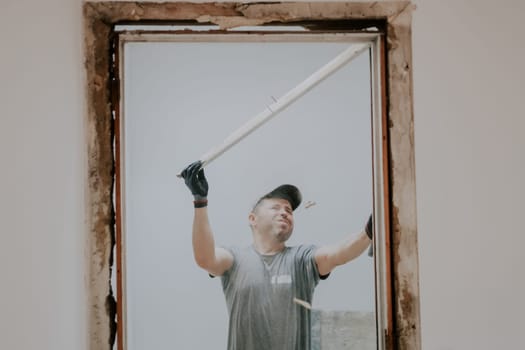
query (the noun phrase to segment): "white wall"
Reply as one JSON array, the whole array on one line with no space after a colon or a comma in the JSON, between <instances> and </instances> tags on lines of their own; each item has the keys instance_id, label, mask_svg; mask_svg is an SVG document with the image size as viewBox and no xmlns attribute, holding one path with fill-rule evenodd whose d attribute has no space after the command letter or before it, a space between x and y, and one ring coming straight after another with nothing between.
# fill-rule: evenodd
<instances>
[{"instance_id":1,"label":"white wall","mask_svg":"<svg viewBox=\"0 0 525 350\"><path fill-rule=\"evenodd\" d=\"M0 349L86 349L86 323L85 259L84 254L86 232L84 222L85 156L83 114L84 106L81 23L81 1L12 1L1 0L0 6L0 243Z\"/></svg>"},{"instance_id":2,"label":"white wall","mask_svg":"<svg viewBox=\"0 0 525 350\"><path fill-rule=\"evenodd\" d=\"M523 330L525 311L525 274L522 270L524 257L525 231L521 220L525 212L525 154L525 113L523 107L525 92L525 45L522 37L525 32L521 24L525 15L525 2L521 1L420 1L414 15L413 42L415 100L416 172L417 185L422 331L424 350L523 348Z\"/></svg>"},{"instance_id":3,"label":"white wall","mask_svg":"<svg viewBox=\"0 0 525 350\"><path fill-rule=\"evenodd\" d=\"M525 116L520 104L525 94L525 50L521 36L525 33L520 23L525 13L525 2L501 0L494 9L491 1L421 0L414 14L414 71L417 193L419 218L421 305L424 350L488 349L518 349L523 347L521 334L525 312L525 275L522 270L524 229L519 220L524 210L525 139L520 133L525 129ZM81 16L80 1L3 0L0 4L0 150L2 169L0 187L0 298L0 349L86 349L86 317L83 261L85 244L84 211L85 166Z\"/></svg>"}]
</instances>

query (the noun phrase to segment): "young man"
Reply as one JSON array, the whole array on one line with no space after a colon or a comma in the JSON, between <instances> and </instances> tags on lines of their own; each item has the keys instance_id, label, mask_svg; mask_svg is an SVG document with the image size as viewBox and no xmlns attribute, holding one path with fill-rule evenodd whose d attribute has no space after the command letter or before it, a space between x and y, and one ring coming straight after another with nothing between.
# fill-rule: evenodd
<instances>
[{"instance_id":1,"label":"young man","mask_svg":"<svg viewBox=\"0 0 525 350\"><path fill-rule=\"evenodd\" d=\"M194 197L193 248L196 263L212 276L220 276L229 314L228 350L310 350L310 319L309 310L295 303L294 298L311 303L314 289L320 279L325 279L335 267L346 263L359 256L370 244L372 236L372 223L370 218L364 230L356 236L349 236L337 245L317 247L313 245L285 246L293 231L294 223L293 211L301 204L301 193L294 185L282 185L260 198L249 215L249 223L252 231L253 243L247 247L217 247L208 219L207 206L208 183L205 177L201 162L196 162L189 165L181 174Z\"/></svg>"}]
</instances>

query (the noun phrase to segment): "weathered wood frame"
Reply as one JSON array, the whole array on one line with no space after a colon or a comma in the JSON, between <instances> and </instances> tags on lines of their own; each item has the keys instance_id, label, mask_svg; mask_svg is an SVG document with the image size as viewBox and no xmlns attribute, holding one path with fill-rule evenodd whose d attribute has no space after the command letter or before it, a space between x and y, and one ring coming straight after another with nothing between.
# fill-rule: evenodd
<instances>
[{"instance_id":1,"label":"weathered wood frame","mask_svg":"<svg viewBox=\"0 0 525 350\"><path fill-rule=\"evenodd\" d=\"M393 322L394 328L389 342L394 349L420 349L419 289L416 220L412 84L411 29L411 15L413 7L408 1L397 2L271 3L191 3L177 2L165 3L131 2L86 2L83 7L85 38L85 61L87 77L88 191L88 222L90 234L88 238L89 338L89 349L109 349L116 333L115 317L117 308L110 283L116 240L115 224L117 209L113 201L113 195L118 158L114 155L115 116L111 106L117 104L118 81L112 78L114 25L118 23L148 21L193 21L213 23L225 28L246 25L252 26L278 22L287 23L303 21L380 20L386 24L386 75L384 103L387 129L384 133L386 148L385 169L389 183L386 189L388 201L385 205L388 214L387 229L388 254L391 258L391 286L387 286L391 292Z\"/></svg>"}]
</instances>

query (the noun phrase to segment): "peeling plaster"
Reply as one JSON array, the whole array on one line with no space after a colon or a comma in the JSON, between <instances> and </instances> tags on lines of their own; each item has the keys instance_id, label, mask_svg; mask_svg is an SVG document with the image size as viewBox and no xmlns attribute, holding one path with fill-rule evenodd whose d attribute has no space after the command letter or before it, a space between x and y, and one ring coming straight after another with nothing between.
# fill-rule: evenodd
<instances>
[{"instance_id":1,"label":"peeling plaster","mask_svg":"<svg viewBox=\"0 0 525 350\"><path fill-rule=\"evenodd\" d=\"M250 19L243 17L238 17L216 16L205 15L195 18L200 23L212 23L218 25L221 30L229 29L237 27L246 26L256 26L265 24L272 21L269 19Z\"/></svg>"},{"instance_id":2,"label":"peeling plaster","mask_svg":"<svg viewBox=\"0 0 525 350\"><path fill-rule=\"evenodd\" d=\"M116 305L110 283L115 235L114 226L115 215L112 200L115 166L112 143L114 137L110 101L110 38L113 25L121 22L131 23L145 20L166 21L192 20L201 23L213 23L225 29L241 26L253 26L277 22L286 23L305 21L364 20L382 20L386 23L387 65L388 122L391 228L394 314L395 326L393 340L396 349L421 350L420 332L417 240L415 194L414 145L412 91L411 15L415 7L408 1L280 3L196 3L174 2L169 3L105 2L87 2L83 4L84 24L85 67L87 74L87 108L86 117L88 152L88 215L90 234L88 238L89 310L89 349L109 349L114 342Z\"/></svg>"}]
</instances>

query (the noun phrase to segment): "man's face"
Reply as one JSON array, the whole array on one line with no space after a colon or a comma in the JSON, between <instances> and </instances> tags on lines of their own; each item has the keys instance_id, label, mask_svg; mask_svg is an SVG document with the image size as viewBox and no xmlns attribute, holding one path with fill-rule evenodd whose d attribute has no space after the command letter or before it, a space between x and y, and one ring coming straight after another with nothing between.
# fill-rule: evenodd
<instances>
[{"instance_id":1,"label":"man's face","mask_svg":"<svg viewBox=\"0 0 525 350\"><path fill-rule=\"evenodd\" d=\"M290 237L293 230L294 219L293 218L293 211L291 205L287 200L279 198L269 198L261 201L250 215L250 222L253 227L260 232L268 232L280 242L285 242Z\"/></svg>"}]
</instances>

